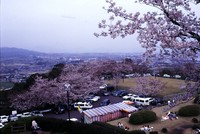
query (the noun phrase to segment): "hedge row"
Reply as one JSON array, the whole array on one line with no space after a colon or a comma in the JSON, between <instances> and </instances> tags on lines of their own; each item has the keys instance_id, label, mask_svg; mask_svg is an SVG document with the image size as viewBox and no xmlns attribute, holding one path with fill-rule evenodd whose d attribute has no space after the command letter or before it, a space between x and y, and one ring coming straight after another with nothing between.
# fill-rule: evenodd
<instances>
[{"instance_id":1,"label":"hedge row","mask_svg":"<svg viewBox=\"0 0 200 134\"><path fill-rule=\"evenodd\" d=\"M4 128L0 129L0 133L6 133L4 134L11 133L11 126L21 126L26 125L26 129L27 131L31 131L31 126L32 120L35 120L38 124L42 131L46 131L54 133L64 133L83 134L145 134L145 132L139 130L135 131L126 131L117 127L110 125L106 123L99 122L95 122L91 124L85 124L78 122L68 122L60 119L41 117L31 117L27 118L22 118L15 122L11 122L7 124Z\"/></svg>"},{"instance_id":2,"label":"hedge row","mask_svg":"<svg viewBox=\"0 0 200 134\"><path fill-rule=\"evenodd\" d=\"M93 125L95 125L99 126L103 128L105 128L112 131L113 132L123 134L147 134L143 131L139 130L127 131L121 128L111 125L107 123L99 122L93 122Z\"/></svg>"}]
</instances>

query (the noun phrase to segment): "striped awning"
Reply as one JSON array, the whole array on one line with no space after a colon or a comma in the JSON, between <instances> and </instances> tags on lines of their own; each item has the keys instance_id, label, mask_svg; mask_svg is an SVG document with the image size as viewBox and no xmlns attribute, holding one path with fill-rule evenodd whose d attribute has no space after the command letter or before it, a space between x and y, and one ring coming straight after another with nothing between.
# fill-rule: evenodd
<instances>
[{"instance_id":1,"label":"striped awning","mask_svg":"<svg viewBox=\"0 0 200 134\"><path fill-rule=\"evenodd\" d=\"M104 115L118 111L121 111L130 112L130 113L138 110L136 107L132 106L129 105L122 102L114 104L113 104L106 106L99 107L91 109L89 109L82 112L87 115L89 117L101 116Z\"/></svg>"}]
</instances>

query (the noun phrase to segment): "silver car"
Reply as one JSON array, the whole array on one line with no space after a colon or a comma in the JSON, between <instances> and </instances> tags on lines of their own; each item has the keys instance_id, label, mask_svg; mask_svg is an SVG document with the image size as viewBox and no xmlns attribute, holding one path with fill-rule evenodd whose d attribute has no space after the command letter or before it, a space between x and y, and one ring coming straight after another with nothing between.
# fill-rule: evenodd
<instances>
[{"instance_id":1,"label":"silver car","mask_svg":"<svg viewBox=\"0 0 200 134\"><path fill-rule=\"evenodd\" d=\"M10 115L8 119L8 120L12 122L13 121L19 120L18 119L17 115Z\"/></svg>"}]
</instances>

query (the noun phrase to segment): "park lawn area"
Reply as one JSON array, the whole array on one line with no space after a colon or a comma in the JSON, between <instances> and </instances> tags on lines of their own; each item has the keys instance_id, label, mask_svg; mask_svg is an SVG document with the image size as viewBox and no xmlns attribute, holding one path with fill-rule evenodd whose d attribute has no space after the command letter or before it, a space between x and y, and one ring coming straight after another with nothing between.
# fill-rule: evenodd
<instances>
[{"instance_id":1,"label":"park lawn area","mask_svg":"<svg viewBox=\"0 0 200 134\"><path fill-rule=\"evenodd\" d=\"M151 125L149 126L153 127L153 131L157 131L162 134L161 129L165 127L168 129L168 133L173 134L175 134L174 130L175 131L177 129L183 129L183 133L185 134L189 134L187 133L189 130L190 134L192 131L191 127L187 128L184 128L184 126L192 126L195 124L193 123L192 122L192 118L197 118L198 120L200 119L200 115L195 117L179 117L178 115L178 119L170 120L161 121L161 119L162 115L166 115L166 112L163 111L164 107L168 107L167 105L165 106L157 107L152 109L156 114L158 118L157 120L153 122L140 125L134 125L129 123L129 118L127 117L122 118L115 120L107 122L107 123L112 125L117 126L117 123L120 122L124 125L122 126L127 126L131 129L129 130L141 130L139 129L143 127L143 125ZM169 110L169 111L173 112L177 112L180 107L193 104L193 99L187 102L184 102L176 106Z\"/></svg>"},{"instance_id":2,"label":"park lawn area","mask_svg":"<svg viewBox=\"0 0 200 134\"><path fill-rule=\"evenodd\" d=\"M156 77L157 78L155 79L159 79L164 83L166 83L166 87L161 91L160 95L163 96L169 95L172 94L180 93L181 91L179 90L180 86L182 86L184 84L184 80L169 78ZM136 78L130 78L126 79L121 79L117 86L117 87L122 88L129 89L136 86ZM109 84L115 85L114 83L116 82L113 80L108 81ZM155 77L147 77L150 78L155 78Z\"/></svg>"}]
</instances>

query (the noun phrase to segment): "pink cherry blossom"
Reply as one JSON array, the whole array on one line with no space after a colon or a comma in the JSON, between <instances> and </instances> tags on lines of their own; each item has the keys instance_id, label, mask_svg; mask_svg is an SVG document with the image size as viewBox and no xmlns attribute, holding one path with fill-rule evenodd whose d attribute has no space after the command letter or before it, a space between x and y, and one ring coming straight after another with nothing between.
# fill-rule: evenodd
<instances>
[{"instance_id":1,"label":"pink cherry blossom","mask_svg":"<svg viewBox=\"0 0 200 134\"><path fill-rule=\"evenodd\" d=\"M188 1L182 0L137 0L134 2L139 3L153 7L160 12L156 12L150 11L141 16L139 12L129 13L124 9L120 6L117 6L117 0L115 4L114 0L105 0L108 4L107 9L105 6L104 8L111 16L108 22L104 21L99 24L101 28L106 29L99 34L95 34L96 37L103 36L110 36L111 38L115 38L119 36L123 38L129 35L137 33L138 35L138 40L142 47L146 49L146 52L144 53L147 57L151 57L156 55L157 49L161 49L160 55L166 55L164 54L175 56L188 58L192 58L194 59L196 55L200 52L200 20L197 15L198 11L194 11L191 9L191 5L195 6L199 6L199 0L192 0Z\"/></svg>"}]
</instances>

